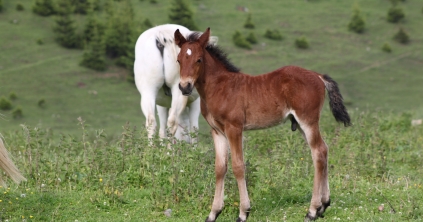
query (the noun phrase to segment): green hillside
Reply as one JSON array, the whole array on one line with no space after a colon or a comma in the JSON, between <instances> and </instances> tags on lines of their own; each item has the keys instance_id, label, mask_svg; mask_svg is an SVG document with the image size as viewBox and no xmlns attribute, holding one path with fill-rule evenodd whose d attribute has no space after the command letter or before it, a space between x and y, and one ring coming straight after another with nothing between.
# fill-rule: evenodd
<instances>
[{"instance_id":1,"label":"green hillside","mask_svg":"<svg viewBox=\"0 0 423 222\"><path fill-rule=\"evenodd\" d=\"M258 74L268 72L285 65L297 65L330 75L339 83L346 102L351 112L371 111L396 112L409 112L416 118L423 118L423 77L422 73L423 61L423 1L400 1L398 6L404 9L405 19L398 24L388 23L386 17L392 2L385 0L374 0L340 1L336 0L282 1L253 1L229 0L224 2L210 1L192 1L192 8L195 13L195 21L202 31L211 26L212 34L219 37L219 43L233 61L245 73ZM140 96L134 85L126 80L127 70L113 66L103 72L97 72L78 66L84 50L71 50L60 47L54 40L52 29L54 17L42 17L32 13L31 8L35 1L29 0L3 1L3 9L0 15L0 96L9 97L10 93L16 93L17 99L12 101L14 108L20 107L23 113L23 118L14 119L11 111L0 111L4 116L1 122L1 132L20 129L20 124L49 128L58 133L74 133L78 131L78 117L82 117L92 129L105 129L107 134L115 135L121 132L122 127L128 121L139 127L144 126L144 118L139 106ZM148 1L132 0L136 21L142 22L146 17L155 25L169 23L168 14L171 0L159 0L155 5ZM238 48L232 43L232 36L237 29L245 36L252 31L258 39L258 43L250 50ZM349 31L347 27L353 13L354 4L358 6L366 22L366 29L362 35ZM410 35L410 42L404 45L394 41L393 37L401 27ZM268 40L263 35L267 29L278 29L285 38L281 41ZM297 49L294 44L295 39L303 36L310 42L310 49ZM251 30L243 27L248 15L245 11L247 7L256 28ZM74 15L82 30L85 15ZM391 46L393 52L387 53L380 49L385 42ZM16 3L22 3L24 11L16 11ZM46 101L43 107L37 105L42 98ZM202 131L208 129L202 120ZM42 45L37 44L38 39L43 41Z\"/></svg>"}]
</instances>

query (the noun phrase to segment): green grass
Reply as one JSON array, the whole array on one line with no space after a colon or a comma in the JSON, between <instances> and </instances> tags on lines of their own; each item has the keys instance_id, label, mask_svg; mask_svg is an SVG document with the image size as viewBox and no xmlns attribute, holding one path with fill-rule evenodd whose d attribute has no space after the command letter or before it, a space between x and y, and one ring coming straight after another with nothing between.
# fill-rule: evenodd
<instances>
[{"instance_id":1,"label":"green grass","mask_svg":"<svg viewBox=\"0 0 423 222\"><path fill-rule=\"evenodd\" d=\"M258 1L248 2L236 0L222 2L203 2L193 1L196 22L202 31L211 26L212 34L219 37L219 43L236 65L242 68L243 72L253 74L265 73L286 65L297 65L330 75L340 84L341 90L350 109L358 109L364 111L411 112L414 118L423 118L423 106L416 101L421 101L423 78L420 73L423 60L423 22L421 10L422 4L417 1L408 1L400 4L406 14L405 20L396 25L386 22L386 14L391 4L384 0L370 1L360 0L355 2L330 0L326 1ZM128 121L140 127L145 123L139 105L140 96L136 88L125 80L128 71L112 67L104 72L95 72L79 66L83 51L63 49L54 42L52 27L54 23L53 17L40 17L31 12L32 0L21 0L26 10L16 11L14 2L4 2L4 10L0 15L0 51L0 96L8 96L12 91L19 97L14 103L14 107L22 107L24 118L14 119L10 111L2 111L7 121L2 121L2 131L19 130L19 125L23 123L33 126L40 126L64 133L77 134L76 119L80 116L96 129L105 129L107 134L118 135L120 128ZM132 0L136 19L141 22L148 18L155 25L169 22L167 15L171 0L164 0L152 5L149 1ZM250 50L240 49L233 45L231 39L235 29L247 34L250 30L242 28L248 14L237 10L237 6L246 6L252 14L253 21L256 26L254 30L259 43ZM353 4L358 5L366 21L366 30L363 35L349 32L347 27L353 12ZM406 45L399 44L392 39L400 26L410 34L411 42ZM279 29L284 37L283 41L267 40L263 35L267 29ZM311 47L306 50L296 49L294 40L302 36L307 37ZM385 42L391 45L392 53L385 53L380 49ZM204 132L208 131L205 121L201 117L200 130ZM81 30L85 16L76 15ZM40 99L45 99L46 105L42 109L36 105ZM42 45L36 44L39 39L43 41ZM78 87L82 82L85 87Z\"/></svg>"},{"instance_id":2,"label":"green grass","mask_svg":"<svg viewBox=\"0 0 423 222\"><path fill-rule=\"evenodd\" d=\"M177 143L171 150L161 146L158 139L153 147L148 146L145 130L135 130L130 124L124 127L120 138L112 139L99 132L93 133L81 122L80 129L81 139L63 135L59 142L52 141L52 131L23 127L20 132L5 134L6 145L13 155L16 164L29 180L18 186L10 183L10 188L0 188L0 220L21 221L23 217L28 221L203 221L209 212L214 192L214 152L210 135L201 135L199 146L193 147L184 143ZM330 148L329 169L332 204L321 221L423 221L422 199L423 187L421 160L422 156L423 128L410 126L410 115L391 115L382 118L379 114L352 112L353 127L345 128L335 122L326 111L321 125L324 138ZM291 132L288 126L259 131L251 131L244 135L244 151L247 168L247 181L252 207L249 221L300 221L306 213L311 197L313 168L309 149L298 132ZM233 174L230 169L226 177L225 192L225 208L218 221L232 221L238 216L238 189ZM162 213L167 209L173 210L170 219ZM385 206L382 211L377 210L381 206Z\"/></svg>"}]
</instances>

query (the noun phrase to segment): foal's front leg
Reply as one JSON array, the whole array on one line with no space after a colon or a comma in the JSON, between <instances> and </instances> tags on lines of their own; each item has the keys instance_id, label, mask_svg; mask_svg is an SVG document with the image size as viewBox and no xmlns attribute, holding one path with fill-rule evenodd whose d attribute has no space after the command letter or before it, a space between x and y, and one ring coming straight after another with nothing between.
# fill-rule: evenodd
<instances>
[{"instance_id":1,"label":"foal's front leg","mask_svg":"<svg viewBox=\"0 0 423 222\"><path fill-rule=\"evenodd\" d=\"M232 168L237 181L238 185L240 200L240 211L238 219L235 221L240 222L245 222L249 214L250 208L250 203L247 190L245 176L245 166L243 158L242 128L240 127L229 126L225 128L225 132L228 139L231 151Z\"/></svg>"},{"instance_id":2,"label":"foal's front leg","mask_svg":"<svg viewBox=\"0 0 423 222\"><path fill-rule=\"evenodd\" d=\"M226 137L222 134L213 129L212 130L212 136L214 141L215 149L215 165L216 183L214 199L210 213L205 222L214 222L221 212L224 206L224 180L227 169L228 156L227 141Z\"/></svg>"}]
</instances>

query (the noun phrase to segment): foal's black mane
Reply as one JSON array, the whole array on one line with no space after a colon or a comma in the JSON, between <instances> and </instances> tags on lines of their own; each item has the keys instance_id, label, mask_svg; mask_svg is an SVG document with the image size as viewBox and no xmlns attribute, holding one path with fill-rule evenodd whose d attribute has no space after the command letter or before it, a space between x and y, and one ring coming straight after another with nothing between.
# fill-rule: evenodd
<instances>
[{"instance_id":1,"label":"foal's black mane","mask_svg":"<svg viewBox=\"0 0 423 222\"><path fill-rule=\"evenodd\" d=\"M206 49L210 54L211 56L215 58L223 64L227 71L236 73L240 72L240 69L231 63L230 59L228 58L226 53L216 45L212 44L208 44L206 47ZM187 37L187 41L192 42L198 40L201 35L201 33L197 32L193 32Z\"/></svg>"}]
</instances>

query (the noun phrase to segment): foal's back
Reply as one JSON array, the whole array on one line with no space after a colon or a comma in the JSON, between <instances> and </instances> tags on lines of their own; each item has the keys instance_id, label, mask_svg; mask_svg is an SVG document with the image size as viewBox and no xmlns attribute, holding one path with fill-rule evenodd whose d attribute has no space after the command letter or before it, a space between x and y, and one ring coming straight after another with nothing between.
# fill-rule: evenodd
<instances>
[{"instance_id":1,"label":"foal's back","mask_svg":"<svg viewBox=\"0 0 423 222\"><path fill-rule=\"evenodd\" d=\"M319 119L320 111L324 103L325 95L325 85L320 74L309 70L294 66L286 66L269 73L257 76L251 76L242 74L243 80L236 80L239 85L238 99L242 98L244 105L245 118L244 129L256 129L269 127L283 123L290 114L306 120L314 121Z\"/></svg>"}]
</instances>

